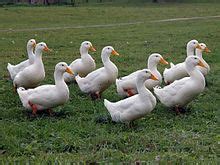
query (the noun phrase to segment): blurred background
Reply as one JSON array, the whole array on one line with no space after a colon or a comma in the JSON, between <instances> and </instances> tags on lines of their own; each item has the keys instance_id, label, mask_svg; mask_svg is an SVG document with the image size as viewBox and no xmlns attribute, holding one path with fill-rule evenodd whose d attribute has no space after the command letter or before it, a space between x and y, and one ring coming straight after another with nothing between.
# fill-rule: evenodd
<instances>
[{"instance_id":1,"label":"blurred background","mask_svg":"<svg viewBox=\"0 0 220 165\"><path fill-rule=\"evenodd\" d=\"M148 2L157 3L210 3L219 2L219 0L0 0L0 4L3 5L19 4L34 5L70 5L75 6L83 4L87 4L102 3L144 3Z\"/></svg>"}]
</instances>

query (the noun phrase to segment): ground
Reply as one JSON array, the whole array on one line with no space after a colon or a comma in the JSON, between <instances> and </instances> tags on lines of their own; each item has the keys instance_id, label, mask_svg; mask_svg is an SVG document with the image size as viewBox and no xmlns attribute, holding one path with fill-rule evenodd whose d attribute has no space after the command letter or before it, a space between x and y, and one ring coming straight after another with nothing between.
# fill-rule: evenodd
<instances>
[{"instance_id":1,"label":"ground","mask_svg":"<svg viewBox=\"0 0 220 165\"><path fill-rule=\"evenodd\" d=\"M217 129L217 111L219 107L220 67L220 28L220 3L210 4L148 4L140 5L100 5L72 7L4 7L0 8L0 100L0 160L7 161L23 160L34 161L40 163L44 161L52 162L72 162L81 161L89 163L96 162L115 162L120 161L127 162L146 161L154 163L159 162L204 162L210 162L216 165L218 160L217 152L219 137ZM186 114L178 115L158 102L152 113L139 120L135 121L133 129L124 124L117 124L107 121L103 123L99 122L100 117L110 117L102 102L104 98L114 102L121 99L116 92L116 88L114 84L104 92L101 100L92 101L90 97L81 93L76 84L69 85L70 99L68 103L54 109L55 116L51 117L44 113L39 114L36 118L30 117L30 111L24 110L17 94L13 92L12 83L7 77L8 73L6 67L8 62L15 64L27 58L26 43L30 38L35 38L37 42L45 41L52 52L44 53L43 57L46 73L46 77L42 84L54 83L53 74L55 64L61 61L69 63L79 56L79 47L82 41L87 40L92 42L97 51L91 55L95 58L98 67L102 66L100 55L102 48L107 45L112 45L121 55L111 57L112 61L118 66L120 76L126 75L138 69L145 68L147 57L154 52L160 53L167 61L177 63L183 61L186 56L186 44L189 40L194 39L206 43L212 52L203 56L210 65L211 71L207 77L208 85L203 92L188 105ZM174 18L191 18L200 17L196 19L157 21ZM158 69L162 72L166 66L160 65Z\"/></svg>"}]
</instances>

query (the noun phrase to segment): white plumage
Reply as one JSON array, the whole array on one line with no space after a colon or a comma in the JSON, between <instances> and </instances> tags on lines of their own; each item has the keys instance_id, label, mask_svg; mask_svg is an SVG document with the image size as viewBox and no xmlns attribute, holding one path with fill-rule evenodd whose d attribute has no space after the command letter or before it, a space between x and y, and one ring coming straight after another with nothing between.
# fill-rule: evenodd
<instances>
[{"instance_id":1,"label":"white plumage","mask_svg":"<svg viewBox=\"0 0 220 165\"><path fill-rule=\"evenodd\" d=\"M44 67L42 60L42 52L45 51L49 51L49 49L45 43L41 42L36 45L35 56L35 58L34 63L25 68L16 75L13 82L14 87L18 87L31 88L38 86L41 81L44 80L45 76L45 72Z\"/></svg>"},{"instance_id":2,"label":"white plumage","mask_svg":"<svg viewBox=\"0 0 220 165\"><path fill-rule=\"evenodd\" d=\"M137 70L139 71L136 71L127 76L117 79L116 80L117 91L119 95L124 97L127 96L131 96L135 94L137 94L136 80L137 76L142 70ZM159 63L168 64L168 62L164 60L164 59L161 55L157 53L154 53L150 55L148 59L148 68L157 78L157 80L155 80L149 79L145 81L145 87L151 90L156 86L161 84L162 82L162 77L160 73L157 69L157 64Z\"/></svg>"},{"instance_id":3,"label":"white plumage","mask_svg":"<svg viewBox=\"0 0 220 165\"><path fill-rule=\"evenodd\" d=\"M185 62L184 62L174 65L172 62L171 68L165 68L164 72L163 73L164 80L166 84L169 84L176 80L178 80L184 77L188 76L185 65ZM197 48L201 49L201 48L197 40L192 40L187 43L187 57L190 56L191 56L195 55L194 50Z\"/></svg>"},{"instance_id":4,"label":"white plumage","mask_svg":"<svg viewBox=\"0 0 220 165\"><path fill-rule=\"evenodd\" d=\"M14 80L15 76L21 71L25 68L34 63L34 58L35 56L33 50L36 45L36 41L34 39L30 39L27 43L27 49L28 59L24 61L23 61L16 65L11 65L13 64L8 63L7 68L9 72L11 79Z\"/></svg>"},{"instance_id":5,"label":"white plumage","mask_svg":"<svg viewBox=\"0 0 220 165\"><path fill-rule=\"evenodd\" d=\"M91 42L87 41L83 41L80 47L80 51L81 57L82 58L74 60L69 66L72 70L75 74L76 73L82 77L84 77L89 73L93 71L96 67L95 61L88 53L89 50L94 51L96 51L94 47L93 47ZM64 73L64 78L65 82L70 83L74 81L75 81L75 75L71 75L67 73Z\"/></svg>"},{"instance_id":6,"label":"white plumage","mask_svg":"<svg viewBox=\"0 0 220 165\"><path fill-rule=\"evenodd\" d=\"M77 75L75 79L78 84L81 91L89 94L94 95L97 97L95 98L100 97L100 94L112 84L114 83L118 75L118 69L114 63L110 61L110 56L111 54L115 55L119 55L114 49L114 48L110 46L107 46L103 48L101 55L102 60L104 67L98 69L88 74L87 76L83 78L78 75Z\"/></svg>"},{"instance_id":7,"label":"white plumage","mask_svg":"<svg viewBox=\"0 0 220 165\"><path fill-rule=\"evenodd\" d=\"M155 77L151 72L151 71L147 69L142 69L138 74L136 80L136 84L138 92L139 93L135 95L120 101L113 103L105 99L104 104L110 114L113 121L118 122L129 122L140 118L144 116L152 111L156 105L156 99L153 95L145 86L144 82L147 80L152 78L155 79Z\"/></svg>"},{"instance_id":8,"label":"white plumage","mask_svg":"<svg viewBox=\"0 0 220 165\"><path fill-rule=\"evenodd\" d=\"M189 103L190 102L204 90L205 86L205 81L204 77L201 73L197 68L196 66L198 65L202 67L206 67L205 66L200 60L197 56L188 56L185 61L186 69L190 77L186 77L175 81L171 84L162 88L154 87L154 92L157 97L160 101L163 104L168 107L183 107Z\"/></svg>"},{"instance_id":9,"label":"white plumage","mask_svg":"<svg viewBox=\"0 0 220 165\"><path fill-rule=\"evenodd\" d=\"M198 56L202 62L205 66L206 67L197 66L197 67L204 76L205 76L209 73L210 69L210 67L207 62L203 59L202 53L204 52L208 53L211 52L206 45L207 44L201 43L199 44L202 49L196 49L196 56Z\"/></svg>"},{"instance_id":10,"label":"white plumage","mask_svg":"<svg viewBox=\"0 0 220 165\"><path fill-rule=\"evenodd\" d=\"M37 110L51 109L52 108L65 103L69 100L69 91L68 87L64 81L63 76L64 71L70 73L68 74L73 74L73 73L70 68L68 68L67 64L63 62L59 62L55 67L54 77L55 81L55 85L44 85L31 89L26 90L22 87L19 87L17 90L18 93L21 101L23 105L26 109L31 109L33 110L33 114L36 114Z\"/></svg>"}]
</instances>

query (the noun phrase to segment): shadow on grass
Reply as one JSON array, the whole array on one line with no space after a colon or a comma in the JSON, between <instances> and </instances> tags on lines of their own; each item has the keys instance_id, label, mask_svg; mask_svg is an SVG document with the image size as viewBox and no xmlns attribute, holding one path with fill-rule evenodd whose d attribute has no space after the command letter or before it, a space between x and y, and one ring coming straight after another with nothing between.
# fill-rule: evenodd
<instances>
[{"instance_id":1,"label":"shadow on grass","mask_svg":"<svg viewBox=\"0 0 220 165\"><path fill-rule=\"evenodd\" d=\"M50 117L48 118L62 119L67 117L70 116L70 112L68 111L58 111L54 112L54 110L51 115L47 110L42 110L38 111L36 115L34 115L33 116L32 111L26 110L21 111L23 112L23 115L27 117L27 119L32 121L33 120L41 118L46 118Z\"/></svg>"},{"instance_id":2,"label":"shadow on grass","mask_svg":"<svg viewBox=\"0 0 220 165\"><path fill-rule=\"evenodd\" d=\"M126 131L124 132L135 130L138 128L138 122L134 121L128 122L122 123L124 122L118 122L112 121L111 117L109 116L111 115L102 115L95 117L94 122L97 124L109 124L113 126L113 125L116 126L118 125L119 126L122 128L122 131Z\"/></svg>"}]
</instances>

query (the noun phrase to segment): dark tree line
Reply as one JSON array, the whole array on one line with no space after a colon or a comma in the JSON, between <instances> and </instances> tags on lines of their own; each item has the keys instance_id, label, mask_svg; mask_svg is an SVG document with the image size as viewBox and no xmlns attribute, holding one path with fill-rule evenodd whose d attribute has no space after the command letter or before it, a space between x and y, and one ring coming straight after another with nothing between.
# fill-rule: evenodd
<instances>
[{"instance_id":1,"label":"dark tree line","mask_svg":"<svg viewBox=\"0 0 220 165\"><path fill-rule=\"evenodd\" d=\"M158 3L158 0L152 0L153 3ZM104 1L102 0L96 0L99 1L101 3ZM86 0L86 3L89 3L89 0ZM74 0L70 0L72 1Z\"/></svg>"}]
</instances>

